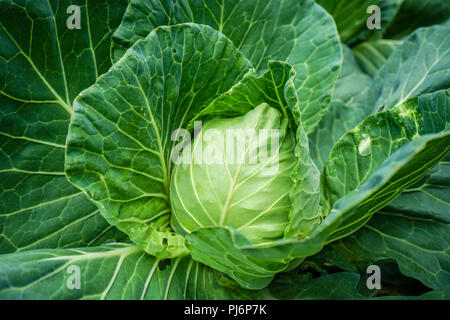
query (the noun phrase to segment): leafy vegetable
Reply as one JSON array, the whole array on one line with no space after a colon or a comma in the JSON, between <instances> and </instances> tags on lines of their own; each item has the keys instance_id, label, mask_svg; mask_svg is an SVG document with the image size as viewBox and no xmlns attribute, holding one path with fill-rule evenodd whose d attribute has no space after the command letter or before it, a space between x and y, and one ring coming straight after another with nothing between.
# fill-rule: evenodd
<instances>
[{"instance_id":1,"label":"leafy vegetable","mask_svg":"<svg viewBox=\"0 0 450 320\"><path fill-rule=\"evenodd\" d=\"M301 108L305 130L310 133L328 109L330 99L341 61L341 50L335 25L325 10L310 0L289 0L280 2L275 0L263 1L252 0L242 1L236 0L218 1L214 0L198 1L191 0L153 1L131 0L130 5L124 16L122 24L115 32L113 38L113 56L115 61L122 57L127 49L138 40L146 37L150 31L160 26L189 22L208 25L226 35L234 44L236 48L246 56L259 74L267 70L267 60L279 60L289 62L295 69L297 74L294 80L301 100Z\"/></svg>"},{"instance_id":2,"label":"leafy vegetable","mask_svg":"<svg viewBox=\"0 0 450 320\"><path fill-rule=\"evenodd\" d=\"M289 222L288 216L290 208L289 192L292 187L291 172L296 162L294 151L295 142L292 133L287 130L287 119L282 120L282 115L265 104L261 104L244 116L230 119L212 119L203 126L201 135L193 141L191 156L186 152L191 150L187 148L183 151L182 157L189 156L173 169L172 183L171 187L172 225L178 233L188 233L207 226L233 226L254 243L260 243L282 237ZM275 137L274 130L278 130Z\"/></svg>"},{"instance_id":3,"label":"leafy vegetable","mask_svg":"<svg viewBox=\"0 0 450 320\"><path fill-rule=\"evenodd\" d=\"M0 3L1 20L0 29L0 191L0 249L2 253L38 248L57 247L64 248L99 244L109 239L122 240L126 237L113 229L101 216L98 209L84 193L69 183L64 173L65 141L72 112L72 101L80 91L93 84L99 74L106 72L111 65L108 48L110 44L112 31L118 26L126 6L126 1L89 1L88 5L81 6L83 17L80 30L66 31L67 8L71 1L1 1Z\"/></svg>"},{"instance_id":4,"label":"leafy vegetable","mask_svg":"<svg viewBox=\"0 0 450 320\"><path fill-rule=\"evenodd\" d=\"M450 48L448 3L410 0L352 1L316 1L152 0L50 1L0 0L0 299L448 299L450 286L448 167L450 144ZM378 5L384 13L380 30L367 30L368 5ZM380 284L375 289L367 285L370 267L382 268ZM423 20L405 18L424 11ZM70 27L69 19L79 19L80 26Z\"/></svg>"}]
</instances>

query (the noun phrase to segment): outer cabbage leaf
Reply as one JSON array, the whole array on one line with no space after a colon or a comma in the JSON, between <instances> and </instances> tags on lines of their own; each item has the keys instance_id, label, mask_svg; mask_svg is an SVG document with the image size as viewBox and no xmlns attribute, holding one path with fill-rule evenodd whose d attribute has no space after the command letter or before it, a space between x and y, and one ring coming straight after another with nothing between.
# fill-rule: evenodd
<instances>
[{"instance_id":1,"label":"outer cabbage leaf","mask_svg":"<svg viewBox=\"0 0 450 320\"><path fill-rule=\"evenodd\" d=\"M355 233L328 246L312 259L329 264L336 265L343 269L351 271L365 272L367 266L382 260L389 260L396 261L402 273L417 279L429 287L436 289L443 288L450 280L450 254L448 248L450 229L450 196L448 192L450 177L448 157L443 160L426 174L423 179L406 190L397 198L379 212L362 228Z\"/></svg>"},{"instance_id":2,"label":"outer cabbage leaf","mask_svg":"<svg viewBox=\"0 0 450 320\"><path fill-rule=\"evenodd\" d=\"M406 295L374 296L369 297L363 294L361 288L362 279L360 274L351 272L338 272L323 275L313 278L308 274L282 274L266 289L262 292L265 298L272 299L297 300L322 299L332 299L336 300L349 299L353 300L357 299L370 300L447 300L450 295L450 286L447 286L442 289L433 290L417 296ZM373 294L377 294L378 290L374 290Z\"/></svg>"},{"instance_id":3,"label":"outer cabbage leaf","mask_svg":"<svg viewBox=\"0 0 450 320\"><path fill-rule=\"evenodd\" d=\"M394 50L386 62L374 77L373 83L366 103L373 107L373 111L385 110L401 104L411 98L423 94L432 92L450 87L450 39L448 35L450 32L450 25L444 26L438 25L426 28L420 28L404 40L402 44Z\"/></svg>"},{"instance_id":4,"label":"outer cabbage leaf","mask_svg":"<svg viewBox=\"0 0 450 320\"><path fill-rule=\"evenodd\" d=\"M392 212L398 212L412 217L428 219L430 218L445 223L450 223L450 217L448 213L450 212L450 195L448 191L450 187L450 155L448 154L442 161L427 173L421 181L404 191L402 195L389 204L385 209Z\"/></svg>"},{"instance_id":5,"label":"outer cabbage leaf","mask_svg":"<svg viewBox=\"0 0 450 320\"><path fill-rule=\"evenodd\" d=\"M311 155L318 167L322 169L329 156L330 151L334 145L341 137L345 133L351 130L367 116L370 114L370 108L364 103L369 89L371 85L371 81L370 77L364 74L356 62L352 52L348 47L344 46L344 59L342 68L336 84L335 90L329 112L325 116L319 123L318 127L314 131L309 137L309 142L311 151Z\"/></svg>"},{"instance_id":6,"label":"outer cabbage leaf","mask_svg":"<svg viewBox=\"0 0 450 320\"><path fill-rule=\"evenodd\" d=\"M345 270L364 272L368 266L382 260L396 261L402 273L419 280L429 287L435 289L441 289L450 282L450 254L448 246L450 239L450 228L449 224L430 217L426 218L417 218L412 214L396 212L385 208L371 219L364 227L348 237L335 242L326 247L316 258L329 264L337 265ZM383 267L380 271L383 275Z\"/></svg>"},{"instance_id":7,"label":"outer cabbage leaf","mask_svg":"<svg viewBox=\"0 0 450 320\"><path fill-rule=\"evenodd\" d=\"M0 252L10 252L36 248L81 246L104 242L109 239L121 240L124 235L108 225L95 205L79 190L68 182L64 174L64 163L65 141L72 109L72 100L82 90L93 84L98 76L110 67L109 47L112 33L118 25L127 4L126 0L100 1L48 1L0 0ZM80 5L81 29L68 30L66 22L70 15L65 12L71 4Z\"/></svg>"},{"instance_id":8,"label":"outer cabbage leaf","mask_svg":"<svg viewBox=\"0 0 450 320\"><path fill-rule=\"evenodd\" d=\"M399 39L406 36L415 30L420 27L424 27L442 23L446 21L450 18L450 3L445 0L404 0L395 17L384 33L384 37L390 39Z\"/></svg>"},{"instance_id":9,"label":"outer cabbage leaf","mask_svg":"<svg viewBox=\"0 0 450 320\"><path fill-rule=\"evenodd\" d=\"M345 134L336 144L331 152L322 177L322 182L331 206L339 199L353 190L357 190L359 185L365 182L375 172L386 163L389 158L404 146L420 137L424 137L430 134L436 134L440 132L444 135L449 131L448 125L450 90L444 90L414 98L399 106L380 113L372 114L353 130ZM391 185L391 194L379 199L379 203L372 208L358 221L351 222L347 227L341 227L338 233L333 238L342 237L357 229L367 221L373 213L380 209L400 194L403 189L394 190ZM427 169L417 174L415 172L409 173L408 187L420 180L427 171L437 164L436 158L444 158L450 146L443 144L440 156L432 158L421 165ZM347 225L347 219L342 219L341 225ZM443 141L447 139L443 136Z\"/></svg>"},{"instance_id":10,"label":"outer cabbage leaf","mask_svg":"<svg viewBox=\"0 0 450 320\"><path fill-rule=\"evenodd\" d=\"M280 274L270 285L267 290L271 296L277 299L290 300L328 299L338 300L341 299L368 299L358 291L358 284L361 276L357 273L347 272L339 272L337 273L322 275L316 278L312 278L306 274Z\"/></svg>"},{"instance_id":11,"label":"outer cabbage leaf","mask_svg":"<svg viewBox=\"0 0 450 320\"><path fill-rule=\"evenodd\" d=\"M202 130L181 154L180 161L173 169L170 189L172 213L172 227L179 233L189 233L197 229L212 226L233 226L254 243L268 242L283 237L284 231L289 224L289 214L291 207L289 193L293 185L292 172L298 161L294 154L295 142L292 132L288 126L289 120L266 103L262 103L243 116L225 119L216 118L202 124Z\"/></svg>"},{"instance_id":12,"label":"outer cabbage leaf","mask_svg":"<svg viewBox=\"0 0 450 320\"><path fill-rule=\"evenodd\" d=\"M205 25L183 24L170 27L161 27L155 30L144 40L137 42L109 72L99 77L95 85L81 93L74 102L74 110L67 141L66 172L71 182L84 190L100 207L108 222L129 235L132 241L150 253L167 259L188 253L182 236L171 232L169 225L170 216L169 185L173 163L170 158L172 148L175 143L171 138L173 131L184 126L216 97L228 90L249 71L250 63L224 35Z\"/></svg>"},{"instance_id":13,"label":"outer cabbage leaf","mask_svg":"<svg viewBox=\"0 0 450 320\"><path fill-rule=\"evenodd\" d=\"M328 0L318 0L317 3L324 7L333 17L336 23L340 36L342 42L345 42L351 38L363 28L365 28L367 18L368 20L367 8L372 5L379 5L383 0L354 0L350 1Z\"/></svg>"},{"instance_id":14,"label":"outer cabbage leaf","mask_svg":"<svg viewBox=\"0 0 450 320\"><path fill-rule=\"evenodd\" d=\"M332 17L312 0L263 1L253 0L207 0L203 1L185 0L168 1L154 0L132 0L121 25L113 35L113 56L116 61L123 56L126 50L139 39L146 37L148 33L159 26L190 22L208 25L225 34L245 56L249 59L259 75L267 70L267 60L286 61L294 67L297 73L295 80L297 91L300 98L303 124L306 133L310 133L327 111L342 58L338 34Z\"/></svg>"},{"instance_id":15,"label":"outer cabbage leaf","mask_svg":"<svg viewBox=\"0 0 450 320\"><path fill-rule=\"evenodd\" d=\"M380 24L380 29L373 29L371 30L367 28L366 24L363 25L357 33L345 42L348 45L353 45L362 41L371 41L383 38L383 34L385 33L387 28L391 25L399 10L404 0L380 0L377 5L379 6L381 15ZM367 20L371 14L367 13L366 18Z\"/></svg>"},{"instance_id":16,"label":"outer cabbage leaf","mask_svg":"<svg viewBox=\"0 0 450 320\"><path fill-rule=\"evenodd\" d=\"M370 154L377 154L372 165L379 164L365 180L360 179L360 185L355 185L353 190L348 189L337 201L331 202L332 210L320 224L305 238L280 240L264 245L252 245L242 234L231 228L208 228L199 230L187 235L187 239L192 248L192 258L227 274L246 288L259 289L268 284L276 273L287 268L289 262L294 258L306 257L318 253L325 244L350 234L365 224L374 213L391 201L404 190L419 180L446 155L449 149L450 132L446 127L447 120L441 118L441 114L449 114L441 108L447 108L448 92L442 91L423 96L391 110L371 116L364 122L362 127L344 136L335 147L332 154L352 161L360 156L358 151L359 141L351 138L364 127L379 130L382 123L374 121L379 118L386 120L386 125L395 129L400 119L412 125L411 132L415 132L414 140L409 141L408 136L381 137L373 143L376 147L379 143L379 148L372 148ZM347 171L349 175L358 175L357 167L353 166ZM334 176L329 174L328 179L332 180ZM336 188L336 197L340 191ZM340 175L343 171L336 170ZM397 152L392 150L397 146Z\"/></svg>"},{"instance_id":17,"label":"outer cabbage leaf","mask_svg":"<svg viewBox=\"0 0 450 320\"><path fill-rule=\"evenodd\" d=\"M402 44L402 41L396 40L389 40L381 39L379 40L375 40L364 42L360 44L353 48L354 55L358 64L364 72L368 74L369 76L374 77L380 68L386 63L389 56L398 46Z\"/></svg>"},{"instance_id":18,"label":"outer cabbage leaf","mask_svg":"<svg viewBox=\"0 0 450 320\"><path fill-rule=\"evenodd\" d=\"M88 248L70 249L50 249L32 250L21 253L1 255L0 260L0 298L5 299L122 299L161 299L257 299L259 294L234 286L230 286L231 282L212 269L195 262L188 257L179 258L168 261L152 257L136 246L123 244L111 244L105 246ZM79 277L78 289L76 277Z\"/></svg>"}]
</instances>

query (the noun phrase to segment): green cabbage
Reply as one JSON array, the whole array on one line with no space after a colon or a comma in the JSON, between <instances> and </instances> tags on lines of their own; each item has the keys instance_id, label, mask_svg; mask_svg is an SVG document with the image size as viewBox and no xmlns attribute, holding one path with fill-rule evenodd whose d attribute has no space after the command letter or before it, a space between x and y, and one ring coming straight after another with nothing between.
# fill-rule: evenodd
<instances>
[{"instance_id":1,"label":"green cabbage","mask_svg":"<svg viewBox=\"0 0 450 320\"><path fill-rule=\"evenodd\" d=\"M291 173L296 161L294 153L295 140L291 131L288 127L288 120L283 118L279 111L270 107L266 104L262 104L243 116L229 119L216 118L206 122L200 135L195 138L191 148L185 148L180 163L174 167L171 184L172 225L177 232L188 233L209 226L229 226L238 230L254 243L261 243L282 237L289 222L289 211L291 207L289 196L289 192L293 185Z\"/></svg>"}]
</instances>

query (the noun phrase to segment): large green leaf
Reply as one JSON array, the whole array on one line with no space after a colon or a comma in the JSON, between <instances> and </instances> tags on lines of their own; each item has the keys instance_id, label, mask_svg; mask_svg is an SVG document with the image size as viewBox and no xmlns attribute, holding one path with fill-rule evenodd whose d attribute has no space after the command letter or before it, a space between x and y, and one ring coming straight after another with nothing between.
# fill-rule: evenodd
<instances>
[{"instance_id":1,"label":"large green leaf","mask_svg":"<svg viewBox=\"0 0 450 320\"><path fill-rule=\"evenodd\" d=\"M450 87L450 39L448 35L450 32L450 25L444 26L436 26L425 28L421 28L406 38L400 46L396 48L387 61L374 77L373 84L368 96L367 104L373 107L373 111L385 110L401 104L411 98L423 94L432 92Z\"/></svg>"},{"instance_id":2,"label":"large green leaf","mask_svg":"<svg viewBox=\"0 0 450 320\"><path fill-rule=\"evenodd\" d=\"M301 103L302 117L305 129L308 134L328 110L330 99L342 58L337 31L332 18L312 0L261 1L257 0L208 0L202 1L186 0L167 1L153 0L132 0L121 25L113 35L113 56L116 61L123 56L127 49L138 40L146 37L150 31L159 26L190 22L208 25L224 33L250 61L259 74L266 72L268 60L288 61L295 69L297 73L295 81Z\"/></svg>"},{"instance_id":3,"label":"large green leaf","mask_svg":"<svg viewBox=\"0 0 450 320\"><path fill-rule=\"evenodd\" d=\"M432 288L443 288L450 280L450 253L449 249L450 221L450 196L448 191L450 178L448 163L445 159L427 173L421 181L407 189L397 198L378 213L362 228L352 235L329 245L323 251L313 258L331 264L336 265L346 270L363 272L367 266L381 260L395 260L403 273L420 280L426 285Z\"/></svg>"},{"instance_id":4,"label":"large green leaf","mask_svg":"<svg viewBox=\"0 0 450 320\"><path fill-rule=\"evenodd\" d=\"M379 39L381 40L376 40L364 42L360 44L353 48L354 55L358 64L362 69L365 72L372 77L376 74L381 67L385 64L387 60L390 55L402 42L398 40L391 40Z\"/></svg>"},{"instance_id":5,"label":"large green leaf","mask_svg":"<svg viewBox=\"0 0 450 320\"><path fill-rule=\"evenodd\" d=\"M396 295L388 296L381 296L374 299L377 300L449 300L450 298L450 285L448 286L447 286L443 289L433 290L425 293L419 296L400 296Z\"/></svg>"},{"instance_id":6,"label":"large green leaf","mask_svg":"<svg viewBox=\"0 0 450 320\"><path fill-rule=\"evenodd\" d=\"M229 228L215 228L201 229L186 236L191 245L193 258L227 274L246 288L259 289L267 285L276 273L286 269L292 258L300 258L312 255L320 251L324 244L348 235L359 228L378 210L419 179L443 157L448 151L450 143L450 132L446 130L435 134L426 134L408 143L394 153L384 161L377 171L372 174L368 180L335 202L330 213L310 235L302 239L286 239L263 245L253 245L236 230ZM439 117L434 111L428 115ZM431 124L432 122L425 118L424 123Z\"/></svg>"},{"instance_id":7,"label":"large green leaf","mask_svg":"<svg viewBox=\"0 0 450 320\"><path fill-rule=\"evenodd\" d=\"M262 103L266 103L280 111L289 120L291 130L296 133L296 139L295 156L299 159L292 172L294 187L290 193L292 207L289 217L290 222L285 232L290 236L304 236L310 233L322 218L322 210L319 203L320 199L320 173L310 155L308 140L301 121L301 112L294 82L295 71L289 64L273 61L268 63L269 70L259 78L255 72L250 72L229 91L216 99L210 105L197 115L196 119L207 119L214 116L228 117L241 116Z\"/></svg>"},{"instance_id":8,"label":"large green leaf","mask_svg":"<svg viewBox=\"0 0 450 320\"><path fill-rule=\"evenodd\" d=\"M450 18L450 3L446 0L404 0L395 18L390 24L384 34L384 38L397 39L406 36L417 28L422 27L429 26L445 22Z\"/></svg>"},{"instance_id":9,"label":"large green leaf","mask_svg":"<svg viewBox=\"0 0 450 320\"><path fill-rule=\"evenodd\" d=\"M434 290L426 293L420 296L419 295L419 299L424 300L449 300L450 298L450 285L447 285L446 287L440 290ZM406 297L409 299L415 299L412 297Z\"/></svg>"},{"instance_id":10,"label":"large green leaf","mask_svg":"<svg viewBox=\"0 0 450 320\"><path fill-rule=\"evenodd\" d=\"M417 296L407 295L393 295L385 296L379 295L374 297L367 296L362 293L365 290L363 281L360 274L351 272L338 272L336 273L324 274L314 278L309 274L297 274L293 273L285 274L280 274L263 293L264 297L271 299L298 300L323 299L344 300L349 299L353 300L357 299L370 300L447 300L450 296L450 285L440 289L433 290ZM372 294L378 294L377 290Z\"/></svg>"},{"instance_id":11,"label":"large green leaf","mask_svg":"<svg viewBox=\"0 0 450 320\"><path fill-rule=\"evenodd\" d=\"M342 43L346 41L356 34L361 29L366 27L366 20L370 17L367 12L367 8L372 5L379 5L382 0L354 0L350 1L330 0L317 0L316 2L325 8L333 17L336 23Z\"/></svg>"},{"instance_id":12,"label":"large green leaf","mask_svg":"<svg viewBox=\"0 0 450 320\"><path fill-rule=\"evenodd\" d=\"M67 141L66 172L72 182L84 190L97 202L108 221L130 236L131 240L148 252L163 257L173 257L187 253L183 237L171 232L169 227L170 217L169 185L172 166L171 151L176 142L171 137L175 130L184 126L216 97L228 90L249 71L250 63L224 35L205 25L182 24L174 26L155 29L145 40L137 42L109 72L99 77L95 85L81 93L74 102L74 110Z\"/></svg>"},{"instance_id":13,"label":"large green leaf","mask_svg":"<svg viewBox=\"0 0 450 320\"><path fill-rule=\"evenodd\" d=\"M403 104L389 110L371 115L353 130L345 134L334 146L325 167L322 181L331 205L366 181L372 174L385 165L387 160L404 146L418 138L433 134L441 133L445 134L449 133L448 126L450 111L450 90L443 90L433 93L424 95L410 100ZM366 222L372 214L398 196L404 188L395 189L390 185L390 193L371 204L373 208L367 207L367 212L358 220L350 221L346 219L342 219L340 229L335 237L341 237L356 230ZM449 138L443 137L442 148L439 152L439 156L431 157L420 165L427 169L419 173L413 172L409 173L404 170L404 174L409 176L408 186L413 184L420 180L427 171L437 164L436 159L444 158L450 147L444 143Z\"/></svg>"},{"instance_id":14,"label":"large green leaf","mask_svg":"<svg viewBox=\"0 0 450 320\"><path fill-rule=\"evenodd\" d=\"M311 155L319 168L322 169L329 156L330 151L334 145L341 137L345 133L351 130L369 114L371 109L365 103L366 96L371 84L371 79L365 74L361 70L356 62L352 52L348 47L344 46L344 59L340 75L336 83L335 91L333 97L329 112L325 116L319 123L318 127L315 130L309 137L309 142L311 151Z\"/></svg>"},{"instance_id":15,"label":"large green leaf","mask_svg":"<svg viewBox=\"0 0 450 320\"><path fill-rule=\"evenodd\" d=\"M241 299L258 298L258 294L233 286L231 281L225 278L214 270L195 262L188 257L174 259L169 261L156 258L147 254L141 249L133 245L117 244L113 244L105 246L75 249L48 249L32 250L21 253L0 255L0 299ZM79 287L75 286L79 277Z\"/></svg>"},{"instance_id":16,"label":"large green leaf","mask_svg":"<svg viewBox=\"0 0 450 320\"><path fill-rule=\"evenodd\" d=\"M106 71L111 65L109 53L111 34L120 22L127 3L125 0L101 1L24 1L0 0L0 252L10 252L34 248L63 247L88 245L110 238L116 239L121 234L109 228L108 224L101 216L97 207L79 190L69 183L64 175L64 163L65 141L72 109L72 100L82 90L94 83L98 75ZM70 15L65 12L71 4L79 5L81 12L81 29L68 30L66 22Z\"/></svg>"},{"instance_id":17,"label":"large green leaf","mask_svg":"<svg viewBox=\"0 0 450 320\"><path fill-rule=\"evenodd\" d=\"M447 124L450 119L446 118L450 111L449 90L445 90L415 98L395 108L369 116L363 122L347 133L337 142L331 151L325 167L324 178L331 204L356 188L381 166L383 162L404 145L418 137L430 133L436 133L446 129Z\"/></svg>"}]
</instances>

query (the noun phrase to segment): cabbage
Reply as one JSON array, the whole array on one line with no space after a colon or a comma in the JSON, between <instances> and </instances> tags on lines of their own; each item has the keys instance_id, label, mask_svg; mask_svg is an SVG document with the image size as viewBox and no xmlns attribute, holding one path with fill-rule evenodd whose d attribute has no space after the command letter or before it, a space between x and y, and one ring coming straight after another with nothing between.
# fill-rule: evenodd
<instances>
[{"instance_id":1,"label":"cabbage","mask_svg":"<svg viewBox=\"0 0 450 320\"><path fill-rule=\"evenodd\" d=\"M172 227L179 233L188 233L209 226L227 226L235 228L254 243L262 243L282 237L285 229L289 222L289 211L291 207L289 193L293 185L291 173L296 161L294 153L295 141L287 120L282 118L281 113L267 104L263 103L243 116L227 119L215 118L205 123L201 132L192 143L192 148L184 148L182 156L183 160L174 167L171 182Z\"/></svg>"}]
</instances>

